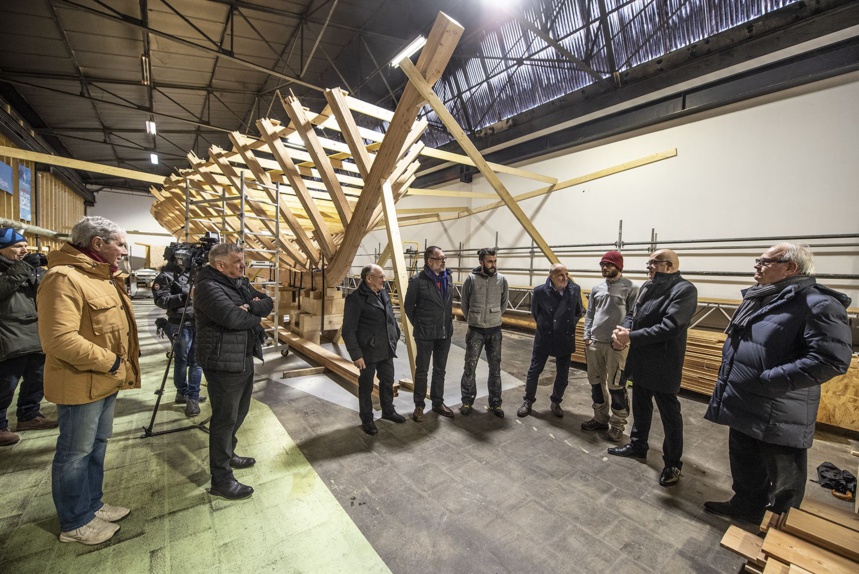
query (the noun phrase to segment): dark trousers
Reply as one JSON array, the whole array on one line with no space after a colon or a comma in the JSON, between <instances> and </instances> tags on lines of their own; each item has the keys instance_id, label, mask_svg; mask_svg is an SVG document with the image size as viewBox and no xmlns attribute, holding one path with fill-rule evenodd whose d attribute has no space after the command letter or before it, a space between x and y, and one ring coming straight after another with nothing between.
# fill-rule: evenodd
<instances>
[{"instance_id":1,"label":"dark trousers","mask_svg":"<svg viewBox=\"0 0 859 574\"><path fill-rule=\"evenodd\" d=\"M230 462L235 453L237 442L236 434L248 413L253 387L253 357L246 357L245 369L241 374L210 372L205 373L207 377L212 414L209 431L209 448L210 468L213 484L221 484L234 478Z\"/></svg>"},{"instance_id":2,"label":"dark trousers","mask_svg":"<svg viewBox=\"0 0 859 574\"><path fill-rule=\"evenodd\" d=\"M43 397L43 375L45 359L45 355L41 353L31 353L0 362L0 429L8 428L7 410L11 404L19 381L23 378L17 404L17 416L18 422L31 420L39 414L40 403Z\"/></svg>"},{"instance_id":3,"label":"dark trousers","mask_svg":"<svg viewBox=\"0 0 859 574\"><path fill-rule=\"evenodd\" d=\"M488 389L489 393L489 405L493 407L502 405L501 388L502 390L500 371L502 335L500 328L489 332L469 327L466 336L466 352L464 370L461 381L462 403L472 405L476 397L476 369L481 353L485 347L487 360L489 367Z\"/></svg>"},{"instance_id":4,"label":"dark trousers","mask_svg":"<svg viewBox=\"0 0 859 574\"><path fill-rule=\"evenodd\" d=\"M539 376L541 374L550 355L535 347L532 352L530 367L527 373L524 400L533 403L536 399L536 392ZM552 394L550 398L552 402L559 403L562 401L565 390L568 385L568 377L571 358L570 354L564 353L556 358L556 374Z\"/></svg>"},{"instance_id":5,"label":"dark trousers","mask_svg":"<svg viewBox=\"0 0 859 574\"><path fill-rule=\"evenodd\" d=\"M431 340L427 339L415 339L417 351L415 365L414 402L416 407L425 408L425 402L429 365L432 358L432 377L430 395L433 408L444 404L444 382L446 370L446 364L452 340L449 336L448 338Z\"/></svg>"},{"instance_id":6,"label":"dark trousers","mask_svg":"<svg viewBox=\"0 0 859 574\"><path fill-rule=\"evenodd\" d=\"M729 434L729 456L735 494L731 501L733 507L752 513L760 511L761 515L766 508L779 515L790 508L798 508L803 500L807 475L807 449L778 445L761 441L731 428Z\"/></svg>"},{"instance_id":7,"label":"dark trousers","mask_svg":"<svg viewBox=\"0 0 859 574\"><path fill-rule=\"evenodd\" d=\"M362 423L372 422L374 419L372 399L373 384L375 375L378 374L379 382L379 395L383 416L392 414L395 410L393 404L393 393L394 371L393 358L389 358L379 362L366 364L365 368L360 371L358 383L359 407L359 413Z\"/></svg>"},{"instance_id":8,"label":"dark trousers","mask_svg":"<svg viewBox=\"0 0 859 574\"><path fill-rule=\"evenodd\" d=\"M655 399L661 419L665 436L663 444L663 459L666 466L681 468L682 464L681 460L683 448L683 423L680 403L676 394L657 392L633 383L632 402L632 410L634 421L630 434L632 443L636 450L643 452L649 449L648 440L653 414L653 399Z\"/></svg>"}]
</instances>

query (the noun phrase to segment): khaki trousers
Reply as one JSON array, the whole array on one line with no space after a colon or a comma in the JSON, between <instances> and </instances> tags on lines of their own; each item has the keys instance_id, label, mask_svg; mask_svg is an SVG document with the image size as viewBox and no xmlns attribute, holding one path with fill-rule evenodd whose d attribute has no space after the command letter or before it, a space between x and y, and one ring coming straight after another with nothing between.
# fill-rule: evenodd
<instances>
[{"instance_id":1,"label":"khaki trousers","mask_svg":"<svg viewBox=\"0 0 859 574\"><path fill-rule=\"evenodd\" d=\"M586 347L585 351L588 379L592 387L592 394L594 414L594 419L601 424L608 424L616 428L624 429L629 415L629 399L625 381L622 377L628 352L628 347L619 351L612 348L610 343L592 341L591 345Z\"/></svg>"}]
</instances>

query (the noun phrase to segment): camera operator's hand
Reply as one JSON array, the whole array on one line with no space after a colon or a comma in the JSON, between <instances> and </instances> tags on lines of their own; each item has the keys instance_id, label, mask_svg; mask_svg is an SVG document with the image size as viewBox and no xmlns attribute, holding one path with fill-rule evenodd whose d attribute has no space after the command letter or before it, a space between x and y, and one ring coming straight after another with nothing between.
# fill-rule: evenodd
<instances>
[{"instance_id":1,"label":"camera operator's hand","mask_svg":"<svg viewBox=\"0 0 859 574\"><path fill-rule=\"evenodd\" d=\"M37 252L32 252L25 255L24 254L23 261L35 268L41 267L47 264L46 256Z\"/></svg>"},{"instance_id":2,"label":"camera operator's hand","mask_svg":"<svg viewBox=\"0 0 859 574\"><path fill-rule=\"evenodd\" d=\"M249 312L249 308L250 309L248 304L242 304L244 305L240 305L239 308L247 312Z\"/></svg>"}]
</instances>

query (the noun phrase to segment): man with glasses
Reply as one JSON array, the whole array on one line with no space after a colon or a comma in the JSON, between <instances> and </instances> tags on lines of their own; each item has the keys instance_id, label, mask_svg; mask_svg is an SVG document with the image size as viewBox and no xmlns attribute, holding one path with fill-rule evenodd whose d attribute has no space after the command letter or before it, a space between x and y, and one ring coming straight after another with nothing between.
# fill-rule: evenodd
<instances>
[{"instance_id":1,"label":"man with glasses","mask_svg":"<svg viewBox=\"0 0 859 574\"><path fill-rule=\"evenodd\" d=\"M400 330L385 285L384 271L380 266L371 264L364 267L361 272L361 283L358 288L346 297L342 335L353 364L359 369L359 412L362 430L369 435L375 435L378 431L374 421L372 398L374 375L379 374L379 396L382 409L382 418L397 423L405 423L405 418L396 411L393 403L394 361Z\"/></svg>"},{"instance_id":2,"label":"man with glasses","mask_svg":"<svg viewBox=\"0 0 859 574\"><path fill-rule=\"evenodd\" d=\"M497 271L496 249L491 248L478 249L479 265L468 276L462 285L461 298L461 310L468 324L464 370L461 381L462 403L460 410L461 414L468 415L473 411L473 403L476 397L476 369L481 353L485 347L489 371L488 387L489 393L489 409L496 417L503 418L500 369L502 335L501 330L502 316L508 306L508 284L506 278Z\"/></svg>"},{"instance_id":3,"label":"man with glasses","mask_svg":"<svg viewBox=\"0 0 859 574\"><path fill-rule=\"evenodd\" d=\"M405 299L403 309L412 325L417 351L415 368L414 399L415 408L412 417L415 422L423 421L429 364L432 357L433 368L430 395L432 406L432 411L442 416L451 418L455 415L452 410L444 404L444 383L446 364L451 343L453 327L452 301L453 291L452 277L445 267L445 254L438 246L429 246L424 253L425 265L423 270L413 276L410 280Z\"/></svg>"},{"instance_id":4,"label":"man with glasses","mask_svg":"<svg viewBox=\"0 0 859 574\"><path fill-rule=\"evenodd\" d=\"M564 412L560 405L567 385L571 355L575 350L575 331L577 322L584 313L579 286L570 281L567 268L561 264L555 264L550 269L549 277L544 284L534 288L531 300L531 313L537 323L530 366L527 374L524 401L516 415L522 418L531 414L532 405L535 401L538 380L550 355L556 358L556 374L552 393L550 397L550 410L555 417L563 417Z\"/></svg>"},{"instance_id":5,"label":"man with glasses","mask_svg":"<svg viewBox=\"0 0 859 574\"><path fill-rule=\"evenodd\" d=\"M755 285L747 290L726 331L727 339L723 348L723 361L705 419L729 426L729 454L734 496L727 502L705 502L705 509L715 514L759 523L767 509L779 514L802 503L807 475L807 450L812 445L821 384L846 372L851 361L852 343L846 310L851 301L846 295L815 283L813 255L807 246L784 242L772 247L755 260Z\"/></svg>"},{"instance_id":6,"label":"man with glasses","mask_svg":"<svg viewBox=\"0 0 859 574\"><path fill-rule=\"evenodd\" d=\"M605 282L596 284L590 292L584 327L584 338L588 380L591 386L594 416L581 424L582 430L591 431L606 430L608 439L614 442L621 442L629 411L629 401L624 372L628 351L628 346L618 344L612 340L613 331L633 307L638 294L638 287L622 275L624 260L621 252L613 250L605 253L599 264Z\"/></svg>"},{"instance_id":7,"label":"man with glasses","mask_svg":"<svg viewBox=\"0 0 859 574\"><path fill-rule=\"evenodd\" d=\"M683 442L683 422L678 397L686 348L687 331L697 306L697 290L693 284L682 278L679 272L679 258L673 250L665 249L654 252L647 263L650 280L644 283L634 306L629 312L623 324L615 329L612 338L618 347L629 347L626 374L633 379L632 409L634 421L630 435L632 441L623 447L608 448L608 454L624 457L647 458L648 438L652 419L654 398L658 407L664 431L663 453L664 467L659 480L661 486L671 486L678 482L681 475Z\"/></svg>"}]
</instances>

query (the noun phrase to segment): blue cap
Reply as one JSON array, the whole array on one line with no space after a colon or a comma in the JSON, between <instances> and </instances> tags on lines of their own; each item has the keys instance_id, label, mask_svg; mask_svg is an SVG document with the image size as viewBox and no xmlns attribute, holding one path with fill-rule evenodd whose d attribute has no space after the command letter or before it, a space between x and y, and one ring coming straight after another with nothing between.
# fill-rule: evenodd
<instances>
[{"instance_id":1,"label":"blue cap","mask_svg":"<svg viewBox=\"0 0 859 574\"><path fill-rule=\"evenodd\" d=\"M0 249L2 249L14 245L18 243L27 241L25 237L14 229L6 227L0 227Z\"/></svg>"}]
</instances>

